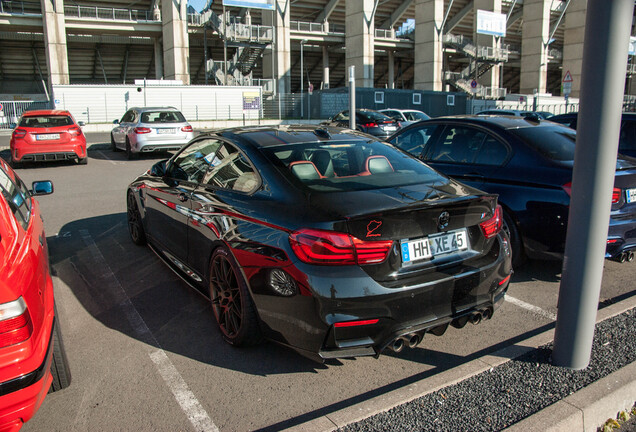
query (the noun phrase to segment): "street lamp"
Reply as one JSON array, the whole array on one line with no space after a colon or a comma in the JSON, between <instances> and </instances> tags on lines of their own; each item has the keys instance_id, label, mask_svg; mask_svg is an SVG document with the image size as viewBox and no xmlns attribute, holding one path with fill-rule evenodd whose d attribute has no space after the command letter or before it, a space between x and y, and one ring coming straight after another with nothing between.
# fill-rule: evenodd
<instances>
[{"instance_id":1,"label":"street lamp","mask_svg":"<svg viewBox=\"0 0 636 432\"><path fill-rule=\"evenodd\" d=\"M304 119L304 96L303 91L304 82L303 77L304 73L303 54L303 50L304 44L308 42L307 38L300 41L300 66L301 70L300 75L300 79L301 107L301 119Z\"/></svg>"}]
</instances>

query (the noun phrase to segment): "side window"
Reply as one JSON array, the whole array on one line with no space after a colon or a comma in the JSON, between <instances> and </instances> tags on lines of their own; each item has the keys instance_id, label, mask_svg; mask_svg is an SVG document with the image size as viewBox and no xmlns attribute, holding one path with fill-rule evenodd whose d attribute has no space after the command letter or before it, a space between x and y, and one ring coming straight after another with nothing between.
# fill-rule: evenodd
<instances>
[{"instance_id":1,"label":"side window","mask_svg":"<svg viewBox=\"0 0 636 432\"><path fill-rule=\"evenodd\" d=\"M481 148L478 152L475 162L477 164L500 166L504 163L508 156L508 150L507 146L493 137L488 135L484 141Z\"/></svg>"},{"instance_id":2,"label":"side window","mask_svg":"<svg viewBox=\"0 0 636 432\"><path fill-rule=\"evenodd\" d=\"M218 188L228 189L246 193L252 191L259 184L259 180L251 165L245 157L237 148L232 145L224 142L211 161L210 166L203 182Z\"/></svg>"},{"instance_id":3,"label":"side window","mask_svg":"<svg viewBox=\"0 0 636 432\"><path fill-rule=\"evenodd\" d=\"M334 121L344 121L349 120L349 117L348 112L341 112L334 117Z\"/></svg>"},{"instance_id":4,"label":"side window","mask_svg":"<svg viewBox=\"0 0 636 432\"><path fill-rule=\"evenodd\" d=\"M433 161L459 163L472 163L475 158L483 140L486 134L478 130L471 128L450 126L445 130L437 144L431 151L427 158Z\"/></svg>"},{"instance_id":5,"label":"side window","mask_svg":"<svg viewBox=\"0 0 636 432\"><path fill-rule=\"evenodd\" d=\"M30 195L24 184L17 178L15 183L11 179L5 172L6 171L0 169L0 189L11 210L19 224L25 229L27 229L31 214L31 206Z\"/></svg>"},{"instance_id":6,"label":"side window","mask_svg":"<svg viewBox=\"0 0 636 432\"><path fill-rule=\"evenodd\" d=\"M428 126L411 129L395 137L392 143L393 144L401 149L419 157L422 153L424 147L428 142L433 133L437 127L437 125L428 125Z\"/></svg>"},{"instance_id":7,"label":"side window","mask_svg":"<svg viewBox=\"0 0 636 432\"><path fill-rule=\"evenodd\" d=\"M620 132L619 147L619 151L624 150L636 150L636 122L632 121L627 121L623 123Z\"/></svg>"},{"instance_id":8,"label":"side window","mask_svg":"<svg viewBox=\"0 0 636 432\"><path fill-rule=\"evenodd\" d=\"M127 111L129 112L125 113L120 122L121 123L125 123L132 122L135 116L133 111Z\"/></svg>"},{"instance_id":9,"label":"side window","mask_svg":"<svg viewBox=\"0 0 636 432\"><path fill-rule=\"evenodd\" d=\"M200 183L208 170L214 163L216 153L223 143L215 139L204 139L189 146L180 153L169 166L167 176L176 180L181 180L196 183Z\"/></svg>"}]
</instances>

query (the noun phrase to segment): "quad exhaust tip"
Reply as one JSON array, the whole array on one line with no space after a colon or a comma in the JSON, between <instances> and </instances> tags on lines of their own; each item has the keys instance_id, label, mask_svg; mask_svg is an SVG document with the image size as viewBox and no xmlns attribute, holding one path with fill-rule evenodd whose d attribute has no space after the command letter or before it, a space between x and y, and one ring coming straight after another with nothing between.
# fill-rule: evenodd
<instances>
[{"instance_id":1,"label":"quad exhaust tip","mask_svg":"<svg viewBox=\"0 0 636 432\"><path fill-rule=\"evenodd\" d=\"M618 257L618 261L621 263L629 262L633 262L634 260L634 252L630 250L629 251L625 251L621 253Z\"/></svg>"}]
</instances>

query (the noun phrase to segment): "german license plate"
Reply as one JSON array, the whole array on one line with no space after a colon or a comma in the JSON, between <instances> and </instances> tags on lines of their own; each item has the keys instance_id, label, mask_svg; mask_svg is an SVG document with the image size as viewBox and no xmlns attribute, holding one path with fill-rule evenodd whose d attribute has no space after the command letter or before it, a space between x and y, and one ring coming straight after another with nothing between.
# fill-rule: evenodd
<instances>
[{"instance_id":1,"label":"german license plate","mask_svg":"<svg viewBox=\"0 0 636 432\"><path fill-rule=\"evenodd\" d=\"M627 203L629 203L636 202L636 189L627 189L626 192L626 197Z\"/></svg>"},{"instance_id":2,"label":"german license plate","mask_svg":"<svg viewBox=\"0 0 636 432\"><path fill-rule=\"evenodd\" d=\"M60 134L58 133L54 134L40 134L36 135L36 139L39 141L48 140L56 140L60 139Z\"/></svg>"},{"instance_id":3,"label":"german license plate","mask_svg":"<svg viewBox=\"0 0 636 432\"><path fill-rule=\"evenodd\" d=\"M162 129L157 129L157 133L160 134L173 134L175 133L175 129L173 128L160 128Z\"/></svg>"},{"instance_id":4,"label":"german license plate","mask_svg":"<svg viewBox=\"0 0 636 432\"><path fill-rule=\"evenodd\" d=\"M459 230L451 231L446 233L433 235L425 238L403 241L401 245L402 259L403 263L407 263L431 258L435 256L441 255L468 249L467 232L465 228Z\"/></svg>"},{"instance_id":5,"label":"german license plate","mask_svg":"<svg viewBox=\"0 0 636 432\"><path fill-rule=\"evenodd\" d=\"M392 132L396 130L396 127L394 126L384 126L384 128L383 128L385 131Z\"/></svg>"}]
</instances>

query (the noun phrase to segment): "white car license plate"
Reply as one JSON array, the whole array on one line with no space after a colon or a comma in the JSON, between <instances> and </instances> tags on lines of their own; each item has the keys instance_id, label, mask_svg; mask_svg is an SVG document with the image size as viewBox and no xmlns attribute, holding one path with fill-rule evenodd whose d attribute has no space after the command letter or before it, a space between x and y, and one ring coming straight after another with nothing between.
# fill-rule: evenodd
<instances>
[{"instance_id":1,"label":"white car license plate","mask_svg":"<svg viewBox=\"0 0 636 432\"><path fill-rule=\"evenodd\" d=\"M157 133L160 134L174 134L176 130L173 128L160 128L162 129L157 129Z\"/></svg>"},{"instance_id":2,"label":"white car license plate","mask_svg":"<svg viewBox=\"0 0 636 432\"><path fill-rule=\"evenodd\" d=\"M431 258L435 256L468 249L467 233L466 229L461 229L441 234L413 240L403 241L401 245L402 257L403 263L411 262Z\"/></svg>"},{"instance_id":3,"label":"white car license plate","mask_svg":"<svg viewBox=\"0 0 636 432\"><path fill-rule=\"evenodd\" d=\"M385 131L392 132L396 130L396 127L394 126L385 126L384 129Z\"/></svg>"},{"instance_id":4,"label":"white car license plate","mask_svg":"<svg viewBox=\"0 0 636 432\"><path fill-rule=\"evenodd\" d=\"M626 192L626 197L627 203L629 203L636 202L636 189L627 189Z\"/></svg>"},{"instance_id":5,"label":"white car license plate","mask_svg":"<svg viewBox=\"0 0 636 432\"><path fill-rule=\"evenodd\" d=\"M58 133L54 134L40 134L36 135L36 139L39 141L48 140L56 140L60 139L60 134Z\"/></svg>"}]
</instances>

